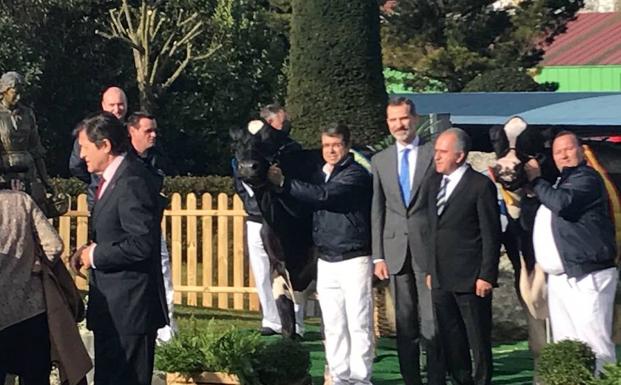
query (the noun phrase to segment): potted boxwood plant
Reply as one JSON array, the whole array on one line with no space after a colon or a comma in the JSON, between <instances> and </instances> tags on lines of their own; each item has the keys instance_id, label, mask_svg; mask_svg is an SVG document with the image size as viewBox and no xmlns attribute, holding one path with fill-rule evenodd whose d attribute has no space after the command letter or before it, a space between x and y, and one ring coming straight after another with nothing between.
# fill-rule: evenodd
<instances>
[{"instance_id":1,"label":"potted boxwood plant","mask_svg":"<svg viewBox=\"0 0 621 385\"><path fill-rule=\"evenodd\" d=\"M310 384L310 377L308 373L310 366L310 357L308 352L299 342L283 339L264 339L255 331L232 328L223 332L208 326L205 330L194 327L181 331L173 340L157 348L155 365L158 369L167 373L167 385L204 385L221 384L262 385L301 385Z\"/></svg>"}]
</instances>

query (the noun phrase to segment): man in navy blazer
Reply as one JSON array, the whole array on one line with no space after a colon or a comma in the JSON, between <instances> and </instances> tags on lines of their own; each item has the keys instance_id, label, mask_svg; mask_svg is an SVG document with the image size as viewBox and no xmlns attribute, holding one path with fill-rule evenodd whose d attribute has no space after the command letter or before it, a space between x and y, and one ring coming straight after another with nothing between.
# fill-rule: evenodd
<instances>
[{"instance_id":1,"label":"man in navy blazer","mask_svg":"<svg viewBox=\"0 0 621 385\"><path fill-rule=\"evenodd\" d=\"M156 330L168 323L160 256L160 223L162 208L158 201L159 185L153 173L129 151L127 132L120 121L111 113L103 112L86 119L80 123L75 133L80 145L80 156L87 164L88 172L98 174L100 179L92 212L92 242L78 250L74 263L75 267L90 268L87 327L95 333L95 385L147 385L151 383L156 335Z\"/></svg>"}]
</instances>

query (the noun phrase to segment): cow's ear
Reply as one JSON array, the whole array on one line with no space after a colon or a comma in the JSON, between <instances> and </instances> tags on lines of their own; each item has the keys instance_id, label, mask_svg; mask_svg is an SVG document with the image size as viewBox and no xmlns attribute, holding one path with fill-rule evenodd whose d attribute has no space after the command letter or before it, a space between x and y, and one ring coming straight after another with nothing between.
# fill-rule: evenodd
<instances>
[{"instance_id":1,"label":"cow's ear","mask_svg":"<svg viewBox=\"0 0 621 385\"><path fill-rule=\"evenodd\" d=\"M229 130L229 134L233 142L237 142L238 141L244 136L244 132L242 128L234 127L230 129Z\"/></svg>"},{"instance_id":2,"label":"cow's ear","mask_svg":"<svg viewBox=\"0 0 621 385\"><path fill-rule=\"evenodd\" d=\"M543 138L545 148L551 148L553 140L556 134L556 129L553 127L548 127L540 128L540 132Z\"/></svg>"},{"instance_id":3,"label":"cow's ear","mask_svg":"<svg viewBox=\"0 0 621 385\"><path fill-rule=\"evenodd\" d=\"M504 131L504 127L501 125L497 125L490 128L489 133L491 143L495 153L498 157L503 155L505 151L509 146L508 140Z\"/></svg>"},{"instance_id":4,"label":"cow's ear","mask_svg":"<svg viewBox=\"0 0 621 385\"><path fill-rule=\"evenodd\" d=\"M248 123L247 128L248 132L253 135L256 135L266 124L264 121L260 120L253 120Z\"/></svg>"}]
</instances>

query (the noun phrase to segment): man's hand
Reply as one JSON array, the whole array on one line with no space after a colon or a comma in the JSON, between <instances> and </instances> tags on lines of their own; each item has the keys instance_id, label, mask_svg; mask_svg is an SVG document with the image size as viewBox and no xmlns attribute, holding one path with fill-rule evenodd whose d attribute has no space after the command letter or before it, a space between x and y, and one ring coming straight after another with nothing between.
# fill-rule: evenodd
<instances>
[{"instance_id":1,"label":"man's hand","mask_svg":"<svg viewBox=\"0 0 621 385\"><path fill-rule=\"evenodd\" d=\"M82 267L82 263L81 256L83 252L83 251L87 249L89 245L85 244L77 249L71 256L69 261L70 266L72 270L76 275L85 279L86 279L86 276L80 271Z\"/></svg>"},{"instance_id":2,"label":"man's hand","mask_svg":"<svg viewBox=\"0 0 621 385\"><path fill-rule=\"evenodd\" d=\"M524 170L529 181L533 181L537 177L541 176L541 171L540 166L537 160L535 159L530 159L524 166Z\"/></svg>"},{"instance_id":3,"label":"man's hand","mask_svg":"<svg viewBox=\"0 0 621 385\"><path fill-rule=\"evenodd\" d=\"M91 267L91 263L90 256L91 250L96 245L92 244L91 244L82 250L82 251L80 255L81 264L83 268L88 269Z\"/></svg>"},{"instance_id":4,"label":"man's hand","mask_svg":"<svg viewBox=\"0 0 621 385\"><path fill-rule=\"evenodd\" d=\"M432 279L430 274L427 274L425 277L425 283L428 289L431 290L432 288Z\"/></svg>"},{"instance_id":5,"label":"man's hand","mask_svg":"<svg viewBox=\"0 0 621 385\"><path fill-rule=\"evenodd\" d=\"M389 271L386 262L382 260L380 261L375 263L374 269L374 273L380 280L384 280L389 278Z\"/></svg>"},{"instance_id":6,"label":"man's hand","mask_svg":"<svg viewBox=\"0 0 621 385\"><path fill-rule=\"evenodd\" d=\"M10 182L10 189L14 191L25 191L25 185L21 180L17 179L11 179Z\"/></svg>"},{"instance_id":7,"label":"man's hand","mask_svg":"<svg viewBox=\"0 0 621 385\"><path fill-rule=\"evenodd\" d=\"M482 298L487 296L492 293L492 285L488 282L482 279L477 279L476 283L475 284L475 292L477 296L482 297Z\"/></svg>"},{"instance_id":8,"label":"man's hand","mask_svg":"<svg viewBox=\"0 0 621 385\"><path fill-rule=\"evenodd\" d=\"M274 185L278 187L282 187L284 183L284 176L281 169L277 166L279 165L274 164L268 169L267 176L268 180Z\"/></svg>"}]
</instances>

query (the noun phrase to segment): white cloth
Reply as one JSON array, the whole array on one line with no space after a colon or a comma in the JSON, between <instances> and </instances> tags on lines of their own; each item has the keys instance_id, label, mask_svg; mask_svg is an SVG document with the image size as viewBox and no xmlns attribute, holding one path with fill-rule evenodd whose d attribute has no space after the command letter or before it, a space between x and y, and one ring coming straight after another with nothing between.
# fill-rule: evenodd
<instances>
[{"instance_id":1,"label":"white cloth","mask_svg":"<svg viewBox=\"0 0 621 385\"><path fill-rule=\"evenodd\" d=\"M157 333L157 342L166 342L170 341L177 331L177 327L173 312L174 312L174 290L172 278L172 274L170 256L167 247L166 239L162 235L161 240L161 257L162 271L165 290L165 295L170 323L159 329Z\"/></svg>"},{"instance_id":2,"label":"white cloth","mask_svg":"<svg viewBox=\"0 0 621 385\"><path fill-rule=\"evenodd\" d=\"M266 252L260 235L262 224L251 221L246 221L247 235L247 241L249 260L254 277L258 295L262 310L262 327L268 327L279 333L281 332L281 323L272 291L271 272L269 258ZM295 316L296 320L296 333L303 336L304 332L304 303L294 305Z\"/></svg>"},{"instance_id":3,"label":"white cloth","mask_svg":"<svg viewBox=\"0 0 621 385\"><path fill-rule=\"evenodd\" d=\"M559 252L555 242L552 230L552 212L542 204L539 208L536 214L533 231L533 243L536 260L544 272L557 275L564 273L564 270Z\"/></svg>"},{"instance_id":4,"label":"white cloth","mask_svg":"<svg viewBox=\"0 0 621 385\"><path fill-rule=\"evenodd\" d=\"M557 341L568 339L576 339L587 343L593 350L596 356L596 366L598 373L605 363L616 363L615 345L612 341L612 325L614 306L614 300L618 277L617 269L613 267L588 274L578 278L568 278L567 274L549 275L548 280L548 294L550 317L553 339Z\"/></svg>"},{"instance_id":5,"label":"white cloth","mask_svg":"<svg viewBox=\"0 0 621 385\"><path fill-rule=\"evenodd\" d=\"M326 359L329 367L333 385L370 385L374 352L373 320L372 316L373 302L371 278L372 278L373 264L369 256L364 256L337 262L328 262L318 259L317 290L324 323Z\"/></svg>"},{"instance_id":6,"label":"white cloth","mask_svg":"<svg viewBox=\"0 0 621 385\"><path fill-rule=\"evenodd\" d=\"M455 170L450 174L443 177L448 179L448 183L446 187L446 191L445 200L448 200L458 184L462 178L464 174L469 167L469 164L464 163Z\"/></svg>"},{"instance_id":7,"label":"white cloth","mask_svg":"<svg viewBox=\"0 0 621 385\"><path fill-rule=\"evenodd\" d=\"M420 139L417 135L414 140L409 145L405 146L398 142L396 142L397 151L398 157L397 161L398 173L397 175L401 175L401 162L405 149L410 149L408 155L409 175L410 185L412 185L414 179L414 175L415 171L418 152L418 146L420 142Z\"/></svg>"}]
</instances>

